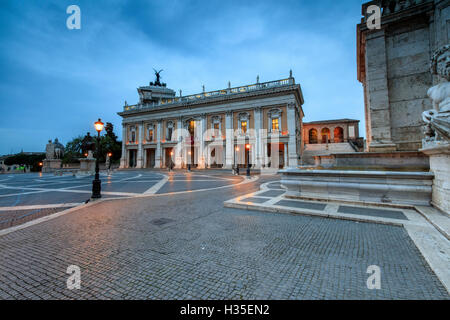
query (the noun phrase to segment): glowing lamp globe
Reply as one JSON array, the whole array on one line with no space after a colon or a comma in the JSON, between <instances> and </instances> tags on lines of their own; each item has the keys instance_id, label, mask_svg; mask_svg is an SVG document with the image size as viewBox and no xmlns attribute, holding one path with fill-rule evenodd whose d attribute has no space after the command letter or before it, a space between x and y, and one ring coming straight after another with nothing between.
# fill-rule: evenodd
<instances>
[{"instance_id":1,"label":"glowing lamp globe","mask_svg":"<svg viewBox=\"0 0 450 320\"><path fill-rule=\"evenodd\" d=\"M102 120L99 118L97 122L94 123L95 128L97 132L101 132L102 131L104 127L104 123L100 121Z\"/></svg>"}]
</instances>

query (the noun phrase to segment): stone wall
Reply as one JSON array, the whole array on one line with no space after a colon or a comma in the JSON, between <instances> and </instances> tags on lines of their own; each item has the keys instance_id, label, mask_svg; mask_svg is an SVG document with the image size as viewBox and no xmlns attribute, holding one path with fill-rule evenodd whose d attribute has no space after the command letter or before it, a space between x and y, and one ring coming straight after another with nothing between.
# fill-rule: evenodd
<instances>
[{"instance_id":1,"label":"stone wall","mask_svg":"<svg viewBox=\"0 0 450 320\"><path fill-rule=\"evenodd\" d=\"M430 54L443 45L449 43L450 10L448 0L425 0L423 1L394 1L397 5L389 10L384 5L390 1L372 1L363 5L363 15L368 4L375 4L382 7L381 30L368 30L364 19L357 29L358 35L358 79L363 85L365 98L366 128L368 151L395 151L418 150L421 146L422 133L421 112L431 108L431 102L428 98L426 92L433 82L429 69Z\"/></svg>"}]
</instances>

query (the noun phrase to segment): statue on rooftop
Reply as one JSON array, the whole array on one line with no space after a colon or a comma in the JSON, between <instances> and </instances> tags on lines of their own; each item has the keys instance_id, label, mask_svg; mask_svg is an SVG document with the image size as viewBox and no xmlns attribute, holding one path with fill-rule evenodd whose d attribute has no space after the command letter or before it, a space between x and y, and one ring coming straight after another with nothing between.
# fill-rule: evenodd
<instances>
[{"instance_id":1,"label":"statue on rooftop","mask_svg":"<svg viewBox=\"0 0 450 320\"><path fill-rule=\"evenodd\" d=\"M155 85L160 86L162 85L160 81L161 75L160 77L160 73L164 70L162 69L159 71L157 71L157 70L153 68L154 72L155 72L156 80L154 84Z\"/></svg>"},{"instance_id":2,"label":"statue on rooftop","mask_svg":"<svg viewBox=\"0 0 450 320\"><path fill-rule=\"evenodd\" d=\"M432 74L437 76L437 84L429 89L427 93L431 99L433 104L433 109L422 112L422 118L425 123L424 131L425 137L423 140L423 147L429 146L433 144L439 144L444 142L449 143L450 141L450 62L450 45L446 45L436 51L431 60L431 70Z\"/></svg>"}]
</instances>

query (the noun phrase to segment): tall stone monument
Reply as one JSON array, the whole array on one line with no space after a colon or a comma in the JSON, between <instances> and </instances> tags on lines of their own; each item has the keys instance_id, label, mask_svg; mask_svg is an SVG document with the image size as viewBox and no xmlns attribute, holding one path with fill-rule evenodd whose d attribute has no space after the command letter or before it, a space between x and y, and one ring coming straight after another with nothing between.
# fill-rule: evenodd
<instances>
[{"instance_id":1,"label":"tall stone monument","mask_svg":"<svg viewBox=\"0 0 450 320\"><path fill-rule=\"evenodd\" d=\"M62 166L62 158L64 155L64 146L59 142L57 138L56 137L53 143L52 140L49 140L47 145L46 146L46 159L43 160L43 163L42 172L46 173L55 171L56 170L61 168Z\"/></svg>"},{"instance_id":2,"label":"tall stone monument","mask_svg":"<svg viewBox=\"0 0 450 320\"><path fill-rule=\"evenodd\" d=\"M422 118L425 123L424 130L425 137L422 141L422 147L421 151L430 157L430 169L435 176L432 193L432 201L435 206L446 212L450 212L450 81L450 45L446 45L436 51L431 60L431 71L435 78L435 85L429 89L427 93L432 102L433 108L422 113Z\"/></svg>"}]
</instances>

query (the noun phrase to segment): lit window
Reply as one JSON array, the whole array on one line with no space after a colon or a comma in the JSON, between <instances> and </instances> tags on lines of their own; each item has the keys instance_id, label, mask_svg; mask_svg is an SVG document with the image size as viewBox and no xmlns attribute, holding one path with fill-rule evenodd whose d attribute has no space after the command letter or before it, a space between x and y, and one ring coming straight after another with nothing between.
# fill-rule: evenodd
<instances>
[{"instance_id":1,"label":"lit window","mask_svg":"<svg viewBox=\"0 0 450 320\"><path fill-rule=\"evenodd\" d=\"M150 129L149 132L149 141L153 141L153 129Z\"/></svg>"},{"instance_id":2,"label":"lit window","mask_svg":"<svg viewBox=\"0 0 450 320\"><path fill-rule=\"evenodd\" d=\"M279 129L279 119L277 118L273 118L272 121L272 131L278 131Z\"/></svg>"},{"instance_id":3,"label":"lit window","mask_svg":"<svg viewBox=\"0 0 450 320\"><path fill-rule=\"evenodd\" d=\"M214 132L214 137L219 135L219 128L220 130L219 125L219 123L214 123L214 128L213 126Z\"/></svg>"},{"instance_id":4,"label":"lit window","mask_svg":"<svg viewBox=\"0 0 450 320\"><path fill-rule=\"evenodd\" d=\"M243 133L246 133L247 131L247 121L241 121L241 129Z\"/></svg>"}]
</instances>

